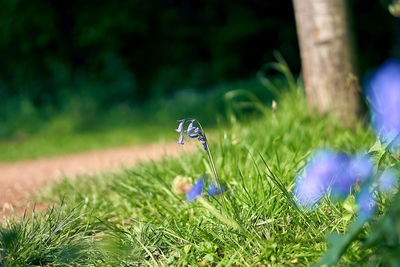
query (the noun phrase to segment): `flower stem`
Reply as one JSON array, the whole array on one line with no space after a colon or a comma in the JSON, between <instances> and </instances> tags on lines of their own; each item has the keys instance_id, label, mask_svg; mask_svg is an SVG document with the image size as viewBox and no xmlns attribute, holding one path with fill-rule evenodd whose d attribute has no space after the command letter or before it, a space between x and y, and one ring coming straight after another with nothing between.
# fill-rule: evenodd
<instances>
[{"instance_id":1,"label":"flower stem","mask_svg":"<svg viewBox=\"0 0 400 267\"><path fill-rule=\"evenodd\" d=\"M207 137L206 136L205 132L202 127L202 126L199 121L195 119L195 120L199 126L204 137L206 145L206 153L211 166L214 177L215 182L220 191L221 192L222 192L222 188L215 166L210 149ZM222 201L225 212L227 212L227 209L225 201L225 197L221 193Z\"/></svg>"}]
</instances>

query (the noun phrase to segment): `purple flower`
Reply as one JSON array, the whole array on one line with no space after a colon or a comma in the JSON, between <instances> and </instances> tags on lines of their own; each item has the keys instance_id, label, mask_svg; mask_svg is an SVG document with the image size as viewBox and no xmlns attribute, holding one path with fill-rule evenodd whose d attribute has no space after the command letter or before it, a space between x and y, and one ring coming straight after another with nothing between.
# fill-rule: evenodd
<instances>
[{"instance_id":1,"label":"purple flower","mask_svg":"<svg viewBox=\"0 0 400 267\"><path fill-rule=\"evenodd\" d=\"M188 137L191 138L196 138L199 136L196 134L188 134Z\"/></svg>"},{"instance_id":2,"label":"purple flower","mask_svg":"<svg viewBox=\"0 0 400 267\"><path fill-rule=\"evenodd\" d=\"M223 188L222 190L216 186L216 184L212 182L213 183L210 183L207 193L208 193L208 195L212 196L221 194L223 192Z\"/></svg>"},{"instance_id":3,"label":"purple flower","mask_svg":"<svg viewBox=\"0 0 400 267\"><path fill-rule=\"evenodd\" d=\"M183 139L184 138L183 133L180 133L180 135L177 143L180 144L184 145L182 144L184 144Z\"/></svg>"},{"instance_id":4,"label":"purple flower","mask_svg":"<svg viewBox=\"0 0 400 267\"><path fill-rule=\"evenodd\" d=\"M188 139L198 138L198 140L202 142L203 148L208 152L207 143L205 136L200 130L198 127L193 127L193 123L197 121L193 119L181 119L183 120L178 120L179 124L177 129L175 130L180 133L178 141L178 144L184 144L183 140L184 138L184 132L186 132ZM187 130L183 131L183 127L185 123L185 122L189 121L190 120Z\"/></svg>"},{"instance_id":5,"label":"purple flower","mask_svg":"<svg viewBox=\"0 0 400 267\"><path fill-rule=\"evenodd\" d=\"M193 186L189 192L188 192L186 197L187 201L191 202L195 200L197 197L201 196L202 191L204 186L204 179L200 178Z\"/></svg>"},{"instance_id":6,"label":"purple flower","mask_svg":"<svg viewBox=\"0 0 400 267\"><path fill-rule=\"evenodd\" d=\"M398 185L397 186L397 181L395 173L390 169L386 169L388 170L385 170L378 181L378 185L380 190L384 192L389 192L395 189L397 189Z\"/></svg>"},{"instance_id":7,"label":"purple flower","mask_svg":"<svg viewBox=\"0 0 400 267\"><path fill-rule=\"evenodd\" d=\"M177 127L176 132L182 133L183 131L183 126L185 122L185 120L179 120L178 123L179 121L178 129Z\"/></svg>"},{"instance_id":8,"label":"purple flower","mask_svg":"<svg viewBox=\"0 0 400 267\"><path fill-rule=\"evenodd\" d=\"M385 62L375 73L368 82L366 88L366 94L371 104L372 112L372 124L374 128L381 136L386 141L392 141L400 132L400 60L390 59ZM400 144L400 140L396 140L393 144L395 148Z\"/></svg>"},{"instance_id":9,"label":"purple flower","mask_svg":"<svg viewBox=\"0 0 400 267\"><path fill-rule=\"evenodd\" d=\"M364 187L359 193L356 200L357 203L359 208L359 215L360 219L365 220L369 218L371 216L375 209L375 205L376 203L368 187Z\"/></svg>"},{"instance_id":10,"label":"purple flower","mask_svg":"<svg viewBox=\"0 0 400 267\"><path fill-rule=\"evenodd\" d=\"M207 147L207 143L205 142L202 143L204 150L208 151L206 150L208 150Z\"/></svg>"},{"instance_id":11,"label":"purple flower","mask_svg":"<svg viewBox=\"0 0 400 267\"><path fill-rule=\"evenodd\" d=\"M196 127L194 130L197 134L203 136L203 135L199 128Z\"/></svg>"},{"instance_id":12,"label":"purple flower","mask_svg":"<svg viewBox=\"0 0 400 267\"><path fill-rule=\"evenodd\" d=\"M189 135L190 134L197 128L193 126L194 120L192 120L189 125L186 131Z\"/></svg>"},{"instance_id":13,"label":"purple flower","mask_svg":"<svg viewBox=\"0 0 400 267\"><path fill-rule=\"evenodd\" d=\"M337 197L346 197L350 192L351 186L356 183L361 182L372 176L373 168L373 164L369 157L364 155L358 155L351 157L341 154L340 157L342 157L343 162L338 170L338 173L332 183L331 188L332 194Z\"/></svg>"},{"instance_id":14,"label":"purple flower","mask_svg":"<svg viewBox=\"0 0 400 267\"><path fill-rule=\"evenodd\" d=\"M358 182L361 182L372 176L373 170L373 163L368 155L357 155L353 157L352 158L349 164L348 169L349 174Z\"/></svg>"},{"instance_id":15,"label":"purple flower","mask_svg":"<svg viewBox=\"0 0 400 267\"><path fill-rule=\"evenodd\" d=\"M343 167L348 157L343 154L339 154L328 150L322 150L314 153L311 161L305 168L303 173L296 178L295 195L300 204L305 207L310 207L316 204L328 190L335 178L343 171Z\"/></svg>"}]
</instances>

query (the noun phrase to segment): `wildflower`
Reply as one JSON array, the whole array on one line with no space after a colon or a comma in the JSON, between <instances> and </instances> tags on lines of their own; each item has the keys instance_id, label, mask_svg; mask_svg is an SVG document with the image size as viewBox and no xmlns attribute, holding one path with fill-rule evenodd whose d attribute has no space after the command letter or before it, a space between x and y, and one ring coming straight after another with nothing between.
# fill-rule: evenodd
<instances>
[{"instance_id":1,"label":"wildflower","mask_svg":"<svg viewBox=\"0 0 400 267\"><path fill-rule=\"evenodd\" d=\"M180 135L177 143L180 144L184 145L182 144L184 144L183 139L184 138L183 133L180 133Z\"/></svg>"},{"instance_id":2,"label":"wildflower","mask_svg":"<svg viewBox=\"0 0 400 267\"><path fill-rule=\"evenodd\" d=\"M348 171L351 176L358 182L359 182L363 181L372 176L373 170L373 164L371 160L368 156L364 155L359 155L352 157L352 158L349 164Z\"/></svg>"},{"instance_id":3,"label":"wildflower","mask_svg":"<svg viewBox=\"0 0 400 267\"><path fill-rule=\"evenodd\" d=\"M191 120L191 121L186 131L189 135L191 133L197 128L193 126L193 124L195 120Z\"/></svg>"},{"instance_id":4,"label":"wildflower","mask_svg":"<svg viewBox=\"0 0 400 267\"><path fill-rule=\"evenodd\" d=\"M334 180L332 181L331 190L334 197L346 197L350 192L351 187L353 184L361 182L372 176L373 164L369 157L363 155L359 155L351 157L346 155L342 154L343 163Z\"/></svg>"},{"instance_id":5,"label":"wildflower","mask_svg":"<svg viewBox=\"0 0 400 267\"><path fill-rule=\"evenodd\" d=\"M393 170L391 169L386 169L382 174L378 182L379 189L384 192L389 192L395 189L397 189L397 179L395 178L396 176Z\"/></svg>"},{"instance_id":6,"label":"wildflower","mask_svg":"<svg viewBox=\"0 0 400 267\"><path fill-rule=\"evenodd\" d=\"M397 148L400 144L400 140L395 140L400 138L396 138L400 132L400 60L390 59L385 62L374 74L367 84L366 89L366 94L369 99L372 109L372 125L374 128L380 135L383 140L392 142L393 147Z\"/></svg>"},{"instance_id":7,"label":"wildflower","mask_svg":"<svg viewBox=\"0 0 400 267\"><path fill-rule=\"evenodd\" d=\"M199 124L195 119L190 120L189 124L187 130L183 131L183 127L186 121L190 119L181 119L183 120L178 120L179 124L177 129L175 130L180 133L178 141L178 144L184 144L183 140L184 138L184 134L182 133L186 132L188 139L193 139L198 138L199 141L202 142L203 148L208 152L206 137L205 136L198 127L193 127L194 122L196 122Z\"/></svg>"},{"instance_id":8,"label":"wildflower","mask_svg":"<svg viewBox=\"0 0 400 267\"><path fill-rule=\"evenodd\" d=\"M369 218L371 216L375 209L375 205L376 203L373 197L371 192L368 187L364 187L359 193L356 200L359 208L359 217L361 220L365 220Z\"/></svg>"},{"instance_id":9,"label":"wildflower","mask_svg":"<svg viewBox=\"0 0 400 267\"><path fill-rule=\"evenodd\" d=\"M196 183L193 186L188 192L186 196L186 199L190 202L194 201L197 197L201 196L204 188L204 181L206 178L206 176L202 176L202 177L198 179ZM218 195L224 192L226 190L223 188L218 188L216 184L214 182L210 182L208 186L208 189L205 195L212 196Z\"/></svg>"},{"instance_id":10,"label":"wildflower","mask_svg":"<svg viewBox=\"0 0 400 267\"><path fill-rule=\"evenodd\" d=\"M178 129L177 127L176 132L182 133L183 131L183 127L185 120L179 120L178 123L179 121Z\"/></svg>"},{"instance_id":11,"label":"wildflower","mask_svg":"<svg viewBox=\"0 0 400 267\"><path fill-rule=\"evenodd\" d=\"M200 178L193 186L191 189L187 194L186 199L190 202L194 201L197 197L201 196L201 194L203 189L204 183L204 179L202 178Z\"/></svg>"},{"instance_id":12,"label":"wildflower","mask_svg":"<svg viewBox=\"0 0 400 267\"><path fill-rule=\"evenodd\" d=\"M216 184L212 182L212 184L211 182L208 188L208 192L207 190L208 195L212 196L221 194L224 191L223 188L219 188L215 185Z\"/></svg>"},{"instance_id":13,"label":"wildflower","mask_svg":"<svg viewBox=\"0 0 400 267\"><path fill-rule=\"evenodd\" d=\"M297 182L294 190L297 199L302 206L309 207L317 203L327 191L332 182L343 168L344 163L347 158L342 154L338 154L328 150L323 150L315 153L312 160L306 167L303 173L296 178Z\"/></svg>"},{"instance_id":14,"label":"wildflower","mask_svg":"<svg viewBox=\"0 0 400 267\"><path fill-rule=\"evenodd\" d=\"M306 167L302 175L298 176L295 190L295 194L299 202L302 206L309 207L314 205L329 191L331 192L334 199L345 198L350 193L351 187L355 184L363 181L372 176L373 165L369 157L360 155L354 156L350 156L343 153L337 153L327 150L315 152L312 160Z\"/></svg>"},{"instance_id":15,"label":"wildflower","mask_svg":"<svg viewBox=\"0 0 400 267\"><path fill-rule=\"evenodd\" d=\"M184 138L183 133L183 126L185 122L185 120L180 120L178 121L179 123L178 127L175 131L179 133L180 133L178 140L179 141L176 143L181 144L183 145L184 144L183 139Z\"/></svg>"}]
</instances>

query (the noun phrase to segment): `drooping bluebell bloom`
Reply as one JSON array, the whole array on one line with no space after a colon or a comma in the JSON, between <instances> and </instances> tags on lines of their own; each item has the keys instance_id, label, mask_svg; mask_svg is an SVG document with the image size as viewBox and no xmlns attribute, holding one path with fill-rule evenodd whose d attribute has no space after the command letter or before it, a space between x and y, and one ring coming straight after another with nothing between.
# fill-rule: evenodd
<instances>
[{"instance_id":1,"label":"drooping bluebell bloom","mask_svg":"<svg viewBox=\"0 0 400 267\"><path fill-rule=\"evenodd\" d=\"M378 181L378 185L380 190L384 192L389 192L394 190L397 189L398 186L395 172L391 169L388 169L384 171Z\"/></svg>"},{"instance_id":2,"label":"drooping bluebell bloom","mask_svg":"<svg viewBox=\"0 0 400 267\"><path fill-rule=\"evenodd\" d=\"M185 122L185 120L178 120L179 124L177 130L176 128L176 132L182 133L183 131L183 126Z\"/></svg>"},{"instance_id":3,"label":"drooping bluebell bloom","mask_svg":"<svg viewBox=\"0 0 400 267\"><path fill-rule=\"evenodd\" d=\"M400 60L390 59L385 62L374 74L366 85L366 94L370 102L372 110L372 124L374 128L380 135L383 141L390 142L395 141L391 144L394 148L398 148L400 144L400 138L394 139L400 132Z\"/></svg>"},{"instance_id":4,"label":"drooping bluebell bloom","mask_svg":"<svg viewBox=\"0 0 400 267\"><path fill-rule=\"evenodd\" d=\"M192 132L197 128L193 126L194 120L191 120L190 125L189 123L188 127L186 131L188 135L192 133Z\"/></svg>"},{"instance_id":5,"label":"drooping bluebell bloom","mask_svg":"<svg viewBox=\"0 0 400 267\"><path fill-rule=\"evenodd\" d=\"M179 138L177 143L179 144L183 144L182 145L184 144L183 139L184 138L183 133L183 126L185 122L185 120L178 120L179 123L178 127L175 131L179 133L179 135L180 133Z\"/></svg>"},{"instance_id":6,"label":"drooping bluebell bloom","mask_svg":"<svg viewBox=\"0 0 400 267\"><path fill-rule=\"evenodd\" d=\"M189 192L188 192L186 197L187 201L191 202L195 200L197 197L201 196L203 190L204 184L204 179L202 178L200 178L193 186Z\"/></svg>"},{"instance_id":7,"label":"drooping bluebell bloom","mask_svg":"<svg viewBox=\"0 0 400 267\"><path fill-rule=\"evenodd\" d=\"M359 208L359 218L362 220L367 220L372 214L374 212L376 203L370 190L368 186L366 186L361 189L356 199L357 204Z\"/></svg>"},{"instance_id":8,"label":"drooping bluebell bloom","mask_svg":"<svg viewBox=\"0 0 400 267\"><path fill-rule=\"evenodd\" d=\"M305 207L311 207L317 203L329 189L330 186L334 180L343 169L343 166L348 158L342 155L328 150L321 150L314 153L312 159L305 168L302 174L297 177L294 192L299 204Z\"/></svg>"},{"instance_id":9,"label":"drooping bluebell bloom","mask_svg":"<svg viewBox=\"0 0 400 267\"><path fill-rule=\"evenodd\" d=\"M181 119L183 120L178 120L179 124L178 128L175 130L180 133L179 139L178 140L178 144L184 144L183 140L184 136L183 133L186 132L188 139L191 139L198 138L198 140L202 142L203 147L208 153L207 143L205 135L202 133L198 127L194 127L193 124L197 120L191 119L187 129L184 132L183 127L185 123L186 122L190 120L188 119Z\"/></svg>"},{"instance_id":10,"label":"drooping bluebell bloom","mask_svg":"<svg viewBox=\"0 0 400 267\"><path fill-rule=\"evenodd\" d=\"M179 138L177 143L180 144L184 145L182 144L184 144L183 140L184 138L183 133L180 133Z\"/></svg>"}]
</instances>

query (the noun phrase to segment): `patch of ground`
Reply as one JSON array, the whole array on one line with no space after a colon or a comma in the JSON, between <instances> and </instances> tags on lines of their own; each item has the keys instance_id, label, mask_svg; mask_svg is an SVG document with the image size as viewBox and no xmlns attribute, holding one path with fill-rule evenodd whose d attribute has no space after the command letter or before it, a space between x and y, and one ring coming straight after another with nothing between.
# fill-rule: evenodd
<instances>
[{"instance_id":1,"label":"patch of ground","mask_svg":"<svg viewBox=\"0 0 400 267\"><path fill-rule=\"evenodd\" d=\"M101 172L117 170L122 167L131 166L137 163L149 160L158 160L165 156L177 156L184 149L175 143L157 144L127 147L87 152L77 154L23 161L11 163L0 163L0 183L1 187L0 196L0 219L13 214L18 216L22 215L25 209L32 209L33 203L30 199L40 188L58 180L65 176L72 178L82 174L93 174ZM51 203L37 203L35 208L42 209L46 207ZM193 146L186 146L187 149Z\"/></svg>"}]
</instances>

